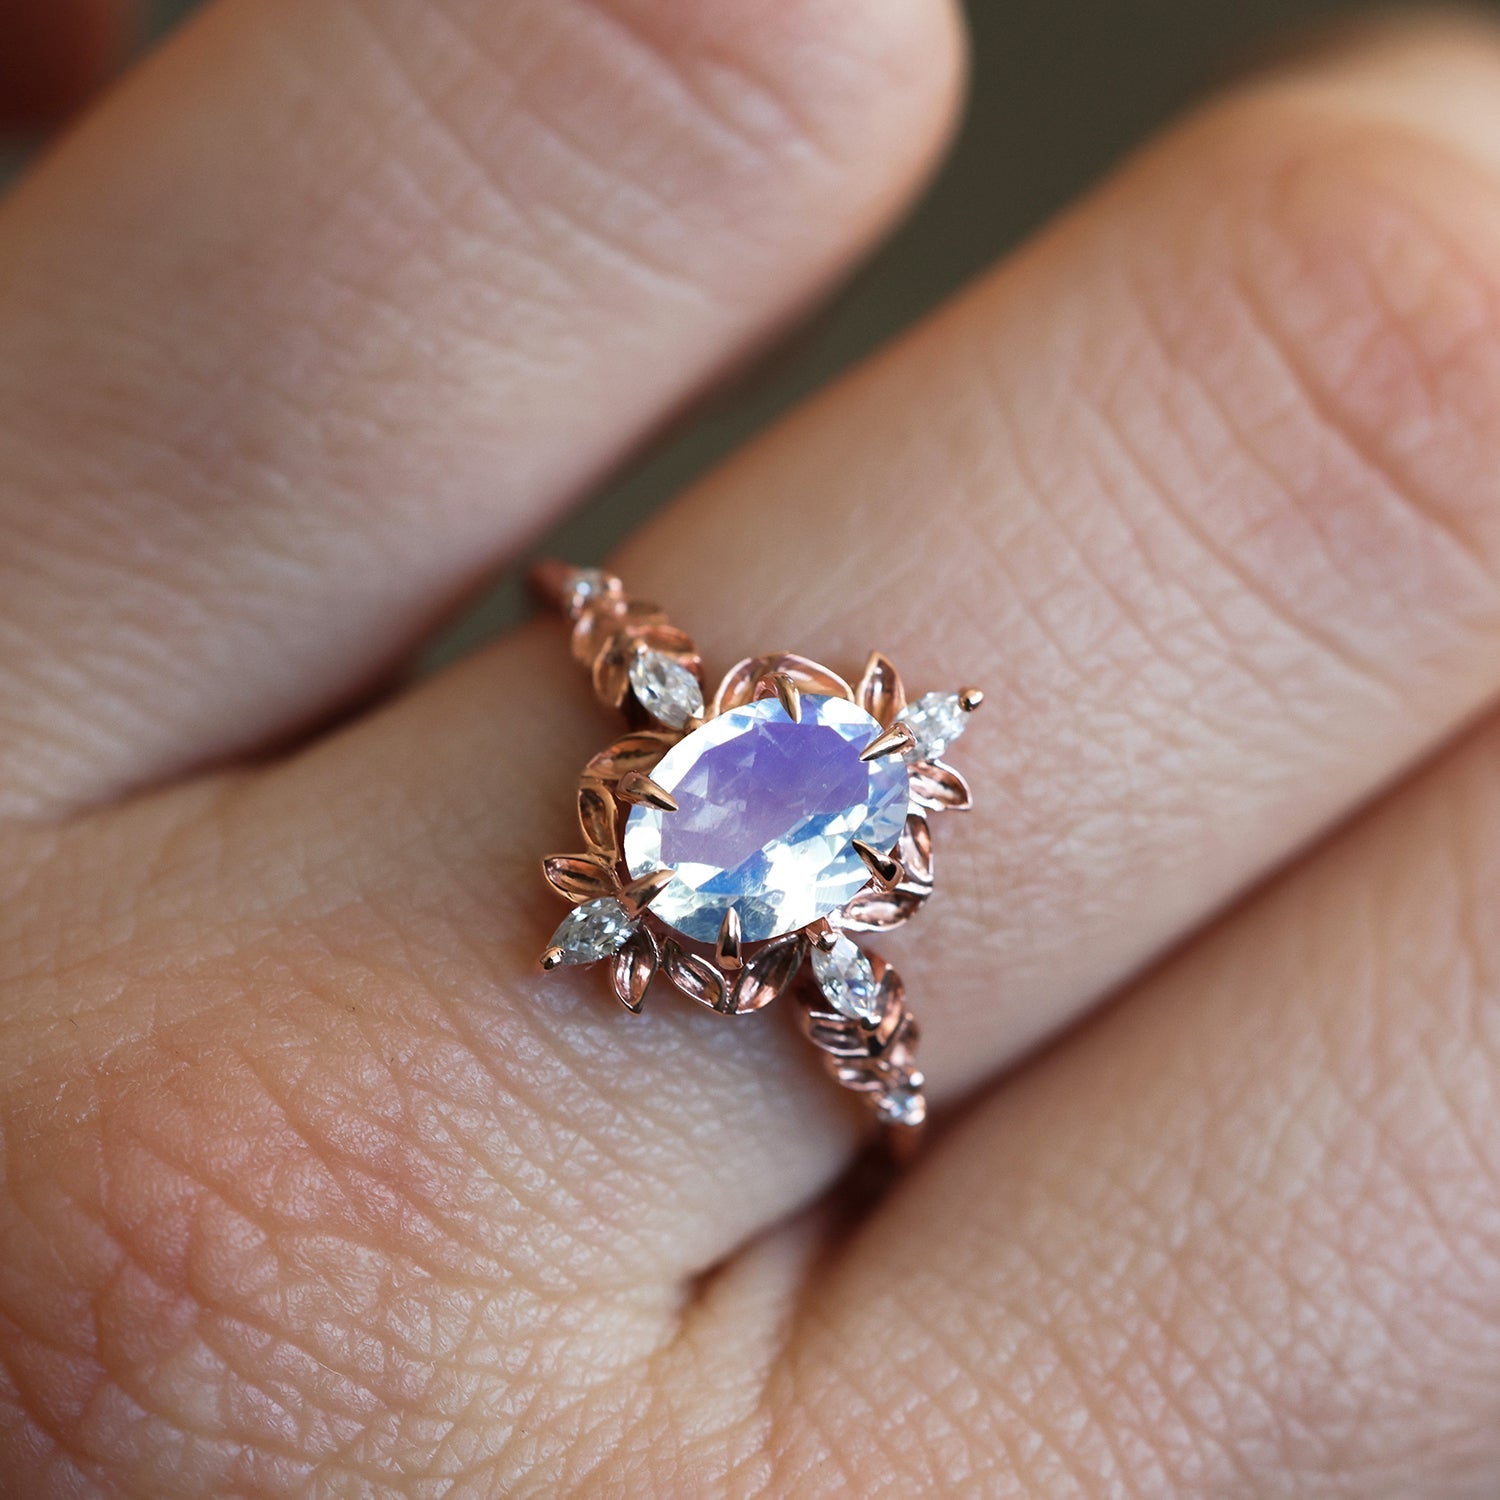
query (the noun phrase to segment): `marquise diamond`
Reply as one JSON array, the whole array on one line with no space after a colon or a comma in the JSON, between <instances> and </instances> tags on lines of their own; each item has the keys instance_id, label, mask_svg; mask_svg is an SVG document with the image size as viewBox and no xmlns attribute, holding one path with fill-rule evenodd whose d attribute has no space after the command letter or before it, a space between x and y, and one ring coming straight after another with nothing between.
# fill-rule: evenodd
<instances>
[{"instance_id":1,"label":"marquise diamond","mask_svg":"<svg viewBox=\"0 0 1500 1500\"><path fill-rule=\"evenodd\" d=\"M701 687L693 672L681 662L663 653L649 649L640 649L630 664L629 679L632 691L645 710L662 723L674 728L683 728L691 718L702 716L705 706Z\"/></svg>"},{"instance_id":2,"label":"marquise diamond","mask_svg":"<svg viewBox=\"0 0 1500 1500\"><path fill-rule=\"evenodd\" d=\"M567 964L587 964L613 955L628 941L637 924L636 919L619 900L612 897L601 897L581 903L565 918L554 934L552 944L561 951L561 962Z\"/></svg>"},{"instance_id":3,"label":"marquise diamond","mask_svg":"<svg viewBox=\"0 0 1500 1500\"><path fill-rule=\"evenodd\" d=\"M853 942L841 933L829 949L815 948L812 953L812 967L820 987L832 1006L843 1015L873 1026L880 1021L882 1010L878 985L870 958Z\"/></svg>"},{"instance_id":4,"label":"marquise diamond","mask_svg":"<svg viewBox=\"0 0 1500 1500\"><path fill-rule=\"evenodd\" d=\"M950 745L957 740L967 727L968 714L959 695L955 693L932 692L906 706L897 717L911 728L915 741L912 758L930 760L942 755Z\"/></svg>"}]
</instances>

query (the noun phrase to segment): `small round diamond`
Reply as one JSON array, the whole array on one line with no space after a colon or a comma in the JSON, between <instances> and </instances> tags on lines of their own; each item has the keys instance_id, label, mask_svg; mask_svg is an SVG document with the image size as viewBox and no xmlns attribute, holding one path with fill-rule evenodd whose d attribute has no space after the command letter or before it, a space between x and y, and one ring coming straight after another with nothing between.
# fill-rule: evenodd
<instances>
[{"instance_id":1,"label":"small round diamond","mask_svg":"<svg viewBox=\"0 0 1500 1500\"><path fill-rule=\"evenodd\" d=\"M877 1114L886 1124L911 1127L922 1123L926 1116L926 1103L920 1088L913 1086L900 1086L878 1099L875 1106Z\"/></svg>"},{"instance_id":2,"label":"small round diamond","mask_svg":"<svg viewBox=\"0 0 1500 1500\"><path fill-rule=\"evenodd\" d=\"M873 967L867 955L846 936L840 935L830 950L814 948L811 958L815 976L824 994L836 1010L848 1017L874 1026L880 1021L882 1012L879 990Z\"/></svg>"},{"instance_id":3,"label":"small round diamond","mask_svg":"<svg viewBox=\"0 0 1500 1500\"><path fill-rule=\"evenodd\" d=\"M636 920L619 900L612 897L601 897L582 903L565 918L553 936L552 945L561 951L561 962L567 964L586 964L611 956L623 946L636 928Z\"/></svg>"},{"instance_id":4,"label":"small round diamond","mask_svg":"<svg viewBox=\"0 0 1500 1500\"><path fill-rule=\"evenodd\" d=\"M570 618L576 619L585 609L606 598L620 596L622 592L620 581L613 575L597 568L576 568L569 571L562 585L564 607Z\"/></svg>"},{"instance_id":5,"label":"small round diamond","mask_svg":"<svg viewBox=\"0 0 1500 1500\"><path fill-rule=\"evenodd\" d=\"M705 706L701 686L693 672L681 662L665 654L649 649L637 651L630 667L629 678L633 693L642 706L660 722L681 729L691 719L702 716Z\"/></svg>"},{"instance_id":6,"label":"small round diamond","mask_svg":"<svg viewBox=\"0 0 1500 1500\"><path fill-rule=\"evenodd\" d=\"M959 694L933 692L904 707L897 719L910 725L916 742L911 757L919 759L930 759L940 756L967 729L968 717Z\"/></svg>"}]
</instances>

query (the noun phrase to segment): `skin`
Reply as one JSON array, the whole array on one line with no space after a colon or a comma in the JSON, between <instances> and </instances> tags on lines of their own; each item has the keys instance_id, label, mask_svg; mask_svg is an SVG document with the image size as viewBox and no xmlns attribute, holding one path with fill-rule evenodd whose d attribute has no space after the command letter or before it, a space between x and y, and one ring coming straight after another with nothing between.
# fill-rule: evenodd
<instances>
[{"instance_id":1,"label":"skin","mask_svg":"<svg viewBox=\"0 0 1500 1500\"><path fill-rule=\"evenodd\" d=\"M1500 41L1476 23L1395 25L1245 83L1182 123L1006 264L678 500L614 561L696 635L713 665L780 644L853 666L878 643L918 688L976 680L990 697L958 752L982 806L938 827L943 897L898 945L943 1123L928 1155L880 1194L850 1177L862 1127L781 1016L730 1024L659 993L639 1019L609 1008L591 974L538 977L532 962L560 914L534 863L567 840L572 774L611 732L574 676L556 625L529 626L417 688L368 700L443 613L692 396L764 345L880 234L942 149L962 72L957 16L937 0L429 0L219 0L91 112L0 207L0 1488L15 1496L701 1496L1488 1497L1500 1480L1500 728Z\"/></svg>"}]
</instances>

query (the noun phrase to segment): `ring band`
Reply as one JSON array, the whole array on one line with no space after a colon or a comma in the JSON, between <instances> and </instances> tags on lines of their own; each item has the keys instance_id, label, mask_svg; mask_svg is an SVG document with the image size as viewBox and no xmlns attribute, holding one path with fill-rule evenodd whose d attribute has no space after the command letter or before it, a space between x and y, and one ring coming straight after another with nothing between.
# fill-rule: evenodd
<instances>
[{"instance_id":1,"label":"ring band","mask_svg":"<svg viewBox=\"0 0 1500 1500\"><path fill-rule=\"evenodd\" d=\"M817 1047L832 1078L861 1098L899 1146L912 1142L928 1114L924 1079L916 1064L917 1028L895 968L852 936L888 932L919 911L934 887L930 814L972 805L964 777L940 758L983 699L978 689L930 693L910 703L892 661L873 652L856 687L815 660L785 652L747 658L731 668L710 698L695 644L654 606L631 598L614 574L548 561L532 571L537 591L571 621L573 657L590 672L597 698L625 716L628 731L584 766L576 800L585 850L544 859L544 878L573 905L542 957L542 968L606 962L614 994L631 1012L640 1012L653 981L662 976L690 999L727 1016L757 1011L785 993L794 998L803 1034Z\"/></svg>"}]
</instances>

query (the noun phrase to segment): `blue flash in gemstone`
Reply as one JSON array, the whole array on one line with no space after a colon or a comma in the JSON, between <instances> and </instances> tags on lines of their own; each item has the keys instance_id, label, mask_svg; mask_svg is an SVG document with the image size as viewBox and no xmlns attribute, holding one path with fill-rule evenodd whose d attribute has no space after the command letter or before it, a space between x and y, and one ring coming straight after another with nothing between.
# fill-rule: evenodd
<instances>
[{"instance_id":1,"label":"blue flash in gemstone","mask_svg":"<svg viewBox=\"0 0 1500 1500\"><path fill-rule=\"evenodd\" d=\"M803 694L800 722L793 722L774 696L720 714L673 746L651 772L652 779L677 800L675 813L637 805L630 813L624 833L624 859L633 878L664 867L676 874L652 904L652 914L689 938L712 943L729 908L738 912L743 942L761 941L802 927L844 906L869 880L869 871L852 843L857 839L883 852L895 846L909 810L909 771L899 755L862 763L860 753L882 729L874 717L846 699Z\"/></svg>"}]
</instances>

